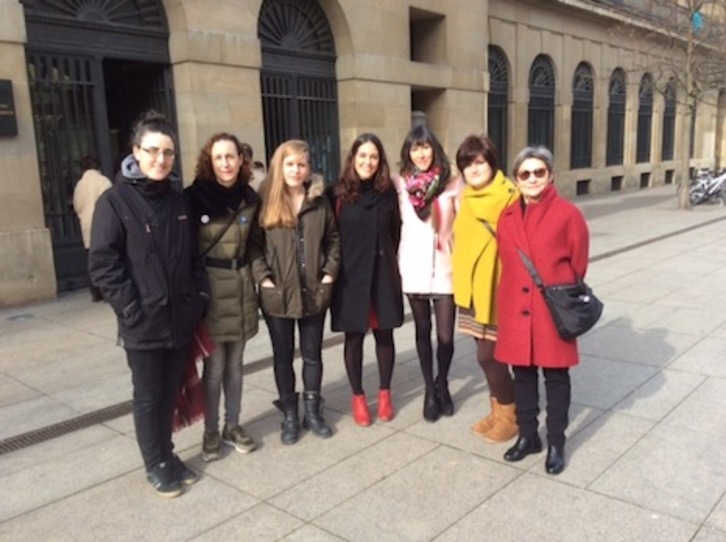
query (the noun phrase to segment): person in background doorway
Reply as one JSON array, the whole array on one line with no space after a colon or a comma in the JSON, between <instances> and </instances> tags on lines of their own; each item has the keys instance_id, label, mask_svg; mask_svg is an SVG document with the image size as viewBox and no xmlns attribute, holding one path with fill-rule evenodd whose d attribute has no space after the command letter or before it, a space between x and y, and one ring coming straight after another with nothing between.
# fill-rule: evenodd
<instances>
[{"instance_id":1,"label":"person in background doorway","mask_svg":"<svg viewBox=\"0 0 726 542\"><path fill-rule=\"evenodd\" d=\"M574 204L559 196L554 185L553 156L549 150L541 146L524 148L515 159L512 170L523 198L502 212L498 234L502 271L498 300L500 311L499 339L495 352L497 361L511 365L513 370L519 440L504 455L505 461L516 462L543 449L538 433L539 395L538 373L541 368L545 381L547 442L546 473L554 475L561 473L565 468L565 431L568 425L571 390L569 368L579 363L577 339L564 340L559 335L543 296L535 284L519 254L520 249L530 258L545 284L572 284L586 275L589 253L589 234L586 222L581 212Z\"/></svg>"},{"instance_id":2,"label":"person in background doorway","mask_svg":"<svg viewBox=\"0 0 726 542\"><path fill-rule=\"evenodd\" d=\"M92 219L96 203L101 194L113 185L111 181L101 173L99 162L95 157L88 155L81 158L79 162L82 174L73 191L73 207L79 219L83 244L87 254L90 248ZM100 289L91 283L89 275L90 290L93 303L103 299Z\"/></svg>"},{"instance_id":3,"label":"person in background doorway","mask_svg":"<svg viewBox=\"0 0 726 542\"><path fill-rule=\"evenodd\" d=\"M190 220L190 211L184 196L172 188L173 168L176 155L176 135L170 123L161 115L151 111L142 115L134 125L131 138L132 154L125 158L115 184L100 196L93 216L89 266L92 281L100 290L117 315L120 344L124 347L131 372L133 388L133 414L137 440L146 470L147 480L161 497L176 497L182 493L182 486L195 483L198 476L173 453L172 426L176 400L195 329L204 313L209 297L208 281L201 259L197 257L195 232Z\"/></svg>"},{"instance_id":4,"label":"person in background doorway","mask_svg":"<svg viewBox=\"0 0 726 542\"><path fill-rule=\"evenodd\" d=\"M254 160L253 149L248 143L242 143L241 146L245 160L251 164L251 174L249 184L255 191L259 191L260 187L266 176L267 172L262 162Z\"/></svg>"},{"instance_id":5,"label":"person in background doorway","mask_svg":"<svg viewBox=\"0 0 726 542\"><path fill-rule=\"evenodd\" d=\"M289 140L279 146L272 157L269 176L261 187L262 207L260 215L261 234L252 263L253 275L259 287L260 304L267 323L272 343L274 372L279 399L273 403L284 414L281 429L281 442L286 445L297 443L300 429L294 360L295 326L300 333L300 350L303 361L303 399L305 411L303 424L320 438L330 438L333 433L323 416L321 386L323 373L322 352L323 326L340 264L340 240L332 209L324 195L324 183L322 177L311 173L309 147L305 141Z\"/></svg>"},{"instance_id":6,"label":"person in background doorway","mask_svg":"<svg viewBox=\"0 0 726 542\"><path fill-rule=\"evenodd\" d=\"M461 193L459 208L454 225L453 275L454 299L459 311L459 331L473 337L476 345L476 359L484 374L489 390L491 413L472 426L472 431L490 442L504 442L517 436L513 381L507 366L496 361L494 355L495 346L500 339L498 335L498 308L496 297L501 272L499 262L496 232L502 211L519 197L516 187L507 179L499 168L497 152L491 139L486 136L471 135L464 139L457 151L456 162L465 182L465 187ZM506 303L506 297L499 297L502 303Z\"/></svg>"},{"instance_id":7,"label":"person in background doorway","mask_svg":"<svg viewBox=\"0 0 726 542\"><path fill-rule=\"evenodd\" d=\"M425 125L419 125L408 134L401 148L400 176L394 179L399 198L402 219L401 238L398 257L403 289L410 303L416 330L416 346L425 386L423 418L431 423L437 421L440 415L453 416L454 406L449 390L448 377L454 350L454 334L455 310L451 270L452 233L460 184L458 177L451 177L450 164L438 139ZM436 321L436 361L438 374L434 377L434 365L431 335L432 327L432 311Z\"/></svg>"},{"instance_id":8,"label":"person in background doorway","mask_svg":"<svg viewBox=\"0 0 726 542\"><path fill-rule=\"evenodd\" d=\"M342 269L335 288L332 308L332 330L345 332L344 355L346 369L353 394L352 409L355 423L362 426L370 425L371 419L362 383L363 341L367 331L371 329L375 340L379 377L378 404L378 420L389 421L395 416L390 391L395 359L393 330L403 324L403 302L397 258L401 223L397 197L382 143L376 135L365 133L356 138L347 156L341 177L331 189L331 196L338 220L342 246Z\"/></svg>"},{"instance_id":9,"label":"person in background doorway","mask_svg":"<svg viewBox=\"0 0 726 542\"><path fill-rule=\"evenodd\" d=\"M210 304L204 322L215 349L204 362L203 381L205 396L205 425L202 449L202 459L210 462L219 458L222 441L234 447L239 453L249 453L256 448L255 442L240 425L240 416L243 381L243 356L245 344L258 333L258 302L250 267L249 240L259 228L258 217L261 200L257 194L248 184L250 177L250 164L242 152L242 145L235 136L227 133L217 133L208 139L201 150L197 162L195 180L186 191L198 232L199 246L210 281ZM224 425L221 435L219 429L219 407L222 390L224 390Z\"/></svg>"}]
</instances>

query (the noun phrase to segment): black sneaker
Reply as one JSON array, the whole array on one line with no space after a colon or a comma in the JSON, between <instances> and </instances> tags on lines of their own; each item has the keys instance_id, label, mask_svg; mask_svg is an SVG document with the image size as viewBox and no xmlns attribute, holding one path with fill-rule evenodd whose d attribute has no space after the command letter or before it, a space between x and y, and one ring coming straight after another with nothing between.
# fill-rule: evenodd
<instances>
[{"instance_id":1,"label":"black sneaker","mask_svg":"<svg viewBox=\"0 0 726 542\"><path fill-rule=\"evenodd\" d=\"M198 477L196 473L185 465L177 455L173 455L171 462L173 472L179 482L183 485L188 486L192 485L198 481Z\"/></svg>"},{"instance_id":2,"label":"black sneaker","mask_svg":"<svg viewBox=\"0 0 726 542\"><path fill-rule=\"evenodd\" d=\"M148 482L152 485L159 496L166 498L173 498L179 496L182 492L181 483L175 475L171 462L161 462L156 465L149 471L146 474Z\"/></svg>"},{"instance_id":3,"label":"black sneaker","mask_svg":"<svg viewBox=\"0 0 726 542\"><path fill-rule=\"evenodd\" d=\"M203 436L202 455L202 459L206 462L214 461L220 458L221 436L218 431L205 431Z\"/></svg>"},{"instance_id":4,"label":"black sneaker","mask_svg":"<svg viewBox=\"0 0 726 542\"><path fill-rule=\"evenodd\" d=\"M244 454L252 452L256 449L256 445L253 439L249 437L241 426L238 425L230 428L225 426L222 435L222 440L226 443L235 447L237 451Z\"/></svg>"}]
</instances>

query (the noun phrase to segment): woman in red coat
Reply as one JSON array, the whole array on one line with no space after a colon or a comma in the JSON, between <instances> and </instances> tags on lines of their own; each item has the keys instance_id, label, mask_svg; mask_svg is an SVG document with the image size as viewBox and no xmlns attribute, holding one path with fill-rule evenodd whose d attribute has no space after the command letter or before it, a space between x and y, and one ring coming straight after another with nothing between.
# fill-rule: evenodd
<instances>
[{"instance_id":1,"label":"woman in red coat","mask_svg":"<svg viewBox=\"0 0 726 542\"><path fill-rule=\"evenodd\" d=\"M544 300L519 256L518 249L530 257L545 284L572 283L586 275L589 247L589 233L583 216L576 206L559 196L553 184L553 155L545 147L527 147L515 159L513 170L522 198L504 211L499 222L498 236L502 275L498 292L499 326L495 358L512 366L515 380L515 397L519 435L518 442L504 454L505 461L518 461L530 454L542 452L542 443L537 433L539 408L538 385L538 369L541 368L545 379L548 451L545 467L548 474L558 474L565 469L564 445L571 395L569 368L580 362L576 339L564 340L560 338Z\"/></svg>"}]
</instances>

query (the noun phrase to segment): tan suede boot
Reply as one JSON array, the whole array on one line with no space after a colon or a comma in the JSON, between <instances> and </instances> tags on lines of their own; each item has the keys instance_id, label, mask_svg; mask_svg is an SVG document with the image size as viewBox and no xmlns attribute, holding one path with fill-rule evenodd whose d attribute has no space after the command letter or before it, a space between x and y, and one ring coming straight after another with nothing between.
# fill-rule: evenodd
<instances>
[{"instance_id":1,"label":"tan suede boot","mask_svg":"<svg viewBox=\"0 0 726 542\"><path fill-rule=\"evenodd\" d=\"M493 427L484 434L484 438L488 441L494 443L506 442L518 435L518 427L516 421L516 411L514 403L505 405L497 403L494 416L495 420Z\"/></svg>"},{"instance_id":2,"label":"tan suede boot","mask_svg":"<svg viewBox=\"0 0 726 542\"><path fill-rule=\"evenodd\" d=\"M472 432L481 437L485 437L485 433L490 430L493 426L495 421L495 417L496 405L498 404L496 399L490 396L490 413L472 426Z\"/></svg>"}]
</instances>

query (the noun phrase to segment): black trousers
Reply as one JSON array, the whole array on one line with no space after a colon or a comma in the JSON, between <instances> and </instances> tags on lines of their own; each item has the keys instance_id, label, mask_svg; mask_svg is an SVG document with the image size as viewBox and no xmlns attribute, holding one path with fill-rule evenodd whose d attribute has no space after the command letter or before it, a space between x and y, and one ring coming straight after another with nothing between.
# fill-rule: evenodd
<instances>
[{"instance_id":1,"label":"black trousers","mask_svg":"<svg viewBox=\"0 0 726 542\"><path fill-rule=\"evenodd\" d=\"M293 367L295 343L295 325L297 324L300 336L300 349L303 362L303 383L305 391L320 392L323 370L321 353L325 313L322 314L298 319L276 317L265 315L266 320L271 339L273 350L274 373L278 392L281 398L293 395L295 391L296 375Z\"/></svg>"},{"instance_id":2,"label":"black trousers","mask_svg":"<svg viewBox=\"0 0 726 542\"><path fill-rule=\"evenodd\" d=\"M189 346L177 349L164 349L142 350L126 349L127 361L132 373L133 395L133 411L136 437L146 469L149 470L160 462L171 459L173 453L172 434L172 426L177 394L179 390Z\"/></svg>"},{"instance_id":3,"label":"black trousers","mask_svg":"<svg viewBox=\"0 0 726 542\"><path fill-rule=\"evenodd\" d=\"M571 400L571 387L569 371L566 367L561 369L544 368L542 370L545 379L547 440L550 445L558 447L564 446L565 440L565 432L569 421L568 417ZM514 380L514 386L517 420L521 437L532 438L537 434L538 424L537 418L539 413L538 367L532 366L513 366Z\"/></svg>"}]
</instances>

